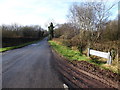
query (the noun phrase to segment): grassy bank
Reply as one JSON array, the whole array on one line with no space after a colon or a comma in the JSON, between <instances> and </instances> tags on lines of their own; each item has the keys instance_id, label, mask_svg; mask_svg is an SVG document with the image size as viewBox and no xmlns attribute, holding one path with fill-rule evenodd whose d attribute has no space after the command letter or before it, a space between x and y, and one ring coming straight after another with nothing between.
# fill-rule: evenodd
<instances>
[{"instance_id":1,"label":"grassy bank","mask_svg":"<svg viewBox=\"0 0 120 90\"><path fill-rule=\"evenodd\" d=\"M118 73L118 67L117 66L107 65L106 62L101 61L96 59L92 59L84 55L83 55L78 51L72 50L72 49L61 44L56 42L57 41L49 41L50 45L59 53L66 58L71 61L74 60L82 61L80 60L87 61L88 62L96 65L103 69L108 69L116 73Z\"/></svg>"},{"instance_id":2,"label":"grassy bank","mask_svg":"<svg viewBox=\"0 0 120 90\"><path fill-rule=\"evenodd\" d=\"M52 47L59 53L67 58L67 59L72 60L80 60L78 61L83 60L87 60L85 61L89 60L89 58L83 55L78 51L71 50L71 49L65 46L60 45L53 41L49 41Z\"/></svg>"},{"instance_id":3,"label":"grassy bank","mask_svg":"<svg viewBox=\"0 0 120 90\"><path fill-rule=\"evenodd\" d=\"M2 52L14 49L23 47L30 44L35 43L41 40L37 40L35 41L34 41L22 44L17 46L7 47L4 48L0 48L0 52Z\"/></svg>"}]
</instances>

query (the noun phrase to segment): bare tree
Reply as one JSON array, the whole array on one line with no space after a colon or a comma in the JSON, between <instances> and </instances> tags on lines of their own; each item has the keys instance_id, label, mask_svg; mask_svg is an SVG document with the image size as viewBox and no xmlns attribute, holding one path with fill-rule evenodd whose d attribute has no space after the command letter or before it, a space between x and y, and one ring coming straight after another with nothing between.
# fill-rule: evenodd
<instances>
[{"instance_id":1,"label":"bare tree","mask_svg":"<svg viewBox=\"0 0 120 90\"><path fill-rule=\"evenodd\" d=\"M101 34L104 27L107 22L110 15L110 9L116 4L113 4L109 7L107 7L106 3L101 0L100 2L85 2L78 4L75 3L70 9L70 13L69 17L71 22L78 27L81 31L81 33L83 32L84 34L83 30L87 30L91 32L88 33L88 41L92 41L94 42L98 40L99 39L100 39ZM97 31L97 33L94 32Z\"/></svg>"}]
</instances>

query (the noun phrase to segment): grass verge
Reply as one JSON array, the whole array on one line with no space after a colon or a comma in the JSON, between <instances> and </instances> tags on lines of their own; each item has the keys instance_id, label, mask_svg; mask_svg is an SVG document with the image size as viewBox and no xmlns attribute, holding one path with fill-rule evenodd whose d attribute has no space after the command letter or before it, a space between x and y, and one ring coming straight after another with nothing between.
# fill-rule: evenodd
<instances>
[{"instance_id":1,"label":"grass verge","mask_svg":"<svg viewBox=\"0 0 120 90\"><path fill-rule=\"evenodd\" d=\"M83 55L78 51L75 51L65 46L58 44L57 43L53 41L49 41L50 45L59 53L68 59L72 61L73 60L80 60L78 61L83 60L88 61L89 59L89 58Z\"/></svg>"},{"instance_id":2,"label":"grass verge","mask_svg":"<svg viewBox=\"0 0 120 90\"><path fill-rule=\"evenodd\" d=\"M38 41L34 41L22 44L17 46L8 47L2 48L0 48L0 52L4 52L10 50L23 47L30 44L35 43L41 40L36 40Z\"/></svg>"},{"instance_id":3,"label":"grass verge","mask_svg":"<svg viewBox=\"0 0 120 90\"><path fill-rule=\"evenodd\" d=\"M119 73L120 74L118 71L118 67L110 65L107 65L106 62L101 61L97 59L97 61L95 58L95 60L85 56L86 55L83 55L78 51L73 50L70 48L60 44L60 43L55 42L57 41L51 41L53 40L49 41L50 45L59 53L66 58L71 61L73 60L82 61L80 60L85 61L86 61L90 63L98 66L102 69L107 69L113 71L115 73Z\"/></svg>"}]
</instances>

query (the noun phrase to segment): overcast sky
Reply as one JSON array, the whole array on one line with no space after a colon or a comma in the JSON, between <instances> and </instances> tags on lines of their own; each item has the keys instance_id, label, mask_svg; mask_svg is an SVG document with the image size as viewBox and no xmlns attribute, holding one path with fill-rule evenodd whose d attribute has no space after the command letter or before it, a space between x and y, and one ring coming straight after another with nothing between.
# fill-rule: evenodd
<instances>
[{"instance_id":1,"label":"overcast sky","mask_svg":"<svg viewBox=\"0 0 120 90\"><path fill-rule=\"evenodd\" d=\"M65 23L67 19L66 15L68 14L68 10L70 6L73 2L78 2L82 0L0 0L0 25L5 24L12 24L16 23L22 25L40 25L44 28L46 28L46 24L50 21L53 21L57 23ZM112 13L111 17L112 19L116 17L118 13L117 5L112 9ZM110 4L110 0L108 0L108 5Z\"/></svg>"}]
</instances>

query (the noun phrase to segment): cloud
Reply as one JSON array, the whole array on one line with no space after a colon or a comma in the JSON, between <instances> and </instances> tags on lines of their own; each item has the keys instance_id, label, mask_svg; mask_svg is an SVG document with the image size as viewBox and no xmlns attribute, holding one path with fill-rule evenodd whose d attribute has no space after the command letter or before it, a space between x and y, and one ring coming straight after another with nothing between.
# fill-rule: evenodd
<instances>
[{"instance_id":1,"label":"cloud","mask_svg":"<svg viewBox=\"0 0 120 90\"><path fill-rule=\"evenodd\" d=\"M68 12L69 6L74 2L80 2L81 0L4 0L0 0L0 13L1 11L0 18L0 24L7 24L16 23L24 25L35 24L41 25L42 27L46 28L44 24L52 19L57 23L62 23L66 22L66 16ZM86 0L82 0L83 1L84 1ZM90 1L92 0L88 0Z\"/></svg>"},{"instance_id":2,"label":"cloud","mask_svg":"<svg viewBox=\"0 0 120 90\"><path fill-rule=\"evenodd\" d=\"M61 2L58 0L41 0L43 1L39 0L4 0L0 1L0 12L1 10L0 19L0 24L6 24L17 23L25 25L32 24L38 24L43 26L44 28L44 23L48 21L49 19L53 19L57 21L55 22L64 23L65 21L65 17L67 13L67 10L69 6L69 4L65 2Z\"/></svg>"}]
</instances>

